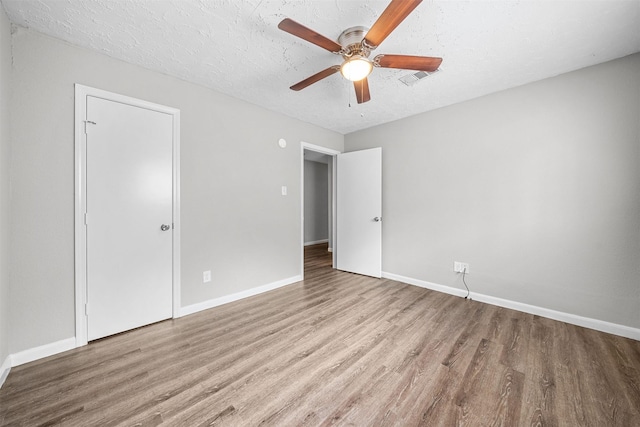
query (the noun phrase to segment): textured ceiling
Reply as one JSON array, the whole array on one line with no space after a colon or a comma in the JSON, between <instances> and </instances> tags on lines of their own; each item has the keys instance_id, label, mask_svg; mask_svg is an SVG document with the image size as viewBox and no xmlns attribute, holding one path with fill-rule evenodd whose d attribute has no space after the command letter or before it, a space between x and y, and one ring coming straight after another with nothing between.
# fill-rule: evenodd
<instances>
[{"instance_id":1,"label":"textured ceiling","mask_svg":"<svg viewBox=\"0 0 640 427\"><path fill-rule=\"evenodd\" d=\"M640 51L640 0L562 1L542 0L510 1L425 1L371 54L388 53L440 56L444 59L439 72L408 87L397 79L412 72L376 68L369 79L372 101L361 105L356 103L352 85L337 73L299 92L289 91L289 86L331 65L341 64L341 58L278 29L277 24L287 16L334 40L347 27L359 25L370 27L387 5L388 1L183 0L177 1L145 0L0 0L12 22L119 59L205 86L278 112L342 133L347 133L599 63Z\"/></svg>"}]
</instances>

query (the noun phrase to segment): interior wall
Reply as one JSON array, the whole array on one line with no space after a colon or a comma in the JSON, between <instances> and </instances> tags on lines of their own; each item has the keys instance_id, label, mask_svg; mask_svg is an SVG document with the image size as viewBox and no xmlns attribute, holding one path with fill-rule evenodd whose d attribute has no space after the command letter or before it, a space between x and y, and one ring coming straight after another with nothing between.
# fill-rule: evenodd
<instances>
[{"instance_id":1,"label":"interior wall","mask_svg":"<svg viewBox=\"0 0 640 427\"><path fill-rule=\"evenodd\" d=\"M181 302L183 307L301 275L300 141L342 151L344 139L342 135L272 112L226 95L56 40L24 28L18 28L13 35L13 74L12 121L13 142L11 255L12 272L9 318L12 329L8 346L11 353L74 337L74 82L181 109ZM202 284L202 272L212 270L212 282ZM287 149L278 147L280 137L288 141ZM288 186L288 196L281 196L282 185Z\"/></svg>"},{"instance_id":2,"label":"interior wall","mask_svg":"<svg viewBox=\"0 0 640 427\"><path fill-rule=\"evenodd\" d=\"M11 35L10 24L2 6L0 4L0 366L9 354L8 343L8 315L9 269L9 257L10 203L10 103L11 79Z\"/></svg>"},{"instance_id":3,"label":"interior wall","mask_svg":"<svg viewBox=\"0 0 640 427\"><path fill-rule=\"evenodd\" d=\"M386 272L464 290L460 275L453 272L453 261L470 263L467 283L474 292L640 329L640 180L640 53L627 57L344 136L347 151L383 146L383 268ZM436 86L438 77L418 83Z\"/></svg>"},{"instance_id":4,"label":"interior wall","mask_svg":"<svg viewBox=\"0 0 640 427\"><path fill-rule=\"evenodd\" d=\"M304 238L305 244L329 239L329 233L328 214L329 210L328 201L328 169L327 165L323 163L305 160L304 165Z\"/></svg>"}]
</instances>

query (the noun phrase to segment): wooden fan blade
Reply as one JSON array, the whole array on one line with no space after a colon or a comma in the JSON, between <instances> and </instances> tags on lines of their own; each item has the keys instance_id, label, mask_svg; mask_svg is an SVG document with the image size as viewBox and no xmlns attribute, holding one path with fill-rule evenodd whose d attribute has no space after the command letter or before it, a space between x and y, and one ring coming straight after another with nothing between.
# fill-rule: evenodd
<instances>
[{"instance_id":1,"label":"wooden fan blade","mask_svg":"<svg viewBox=\"0 0 640 427\"><path fill-rule=\"evenodd\" d=\"M358 104L362 103L367 102L371 99L369 89L368 82L368 78L361 79L363 80L354 82L354 86L357 100Z\"/></svg>"},{"instance_id":2,"label":"wooden fan blade","mask_svg":"<svg viewBox=\"0 0 640 427\"><path fill-rule=\"evenodd\" d=\"M288 18L286 18L277 25L282 30L334 53L338 53L342 48L342 46L330 39Z\"/></svg>"},{"instance_id":3,"label":"wooden fan blade","mask_svg":"<svg viewBox=\"0 0 640 427\"><path fill-rule=\"evenodd\" d=\"M340 66L335 65L317 73L298 83L297 83L289 88L295 91L298 91L331 75L334 74L340 70Z\"/></svg>"},{"instance_id":4,"label":"wooden fan blade","mask_svg":"<svg viewBox=\"0 0 640 427\"><path fill-rule=\"evenodd\" d=\"M392 0L368 32L363 41L370 49L374 49L379 46L394 29L420 4L422 0Z\"/></svg>"},{"instance_id":5,"label":"wooden fan blade","mask_svg":"<svg viewBox=\"0 0 640 427\"><path fill-rule=\"evenodd\" d=\"M430 72L436 71L442 62L442 58L404 55L386 55L382 54L375 57L373 61L377 66L388 68L392 68L414 70Z\"/></svg>"}]
</instances>

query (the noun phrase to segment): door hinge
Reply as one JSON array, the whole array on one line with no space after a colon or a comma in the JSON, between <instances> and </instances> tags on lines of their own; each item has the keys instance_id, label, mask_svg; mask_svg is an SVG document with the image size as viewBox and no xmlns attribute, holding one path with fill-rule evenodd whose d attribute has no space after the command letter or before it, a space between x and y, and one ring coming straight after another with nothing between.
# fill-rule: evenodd
<instances>
[{"instance_id":1,"label":"door hinge","mask_svg":"<svg viewBox=\"0 0 640 427\"><path fill-rule=\"evenodd\" d=\"M86 120L84 121L85 125L85 134L89 133L88 132L89 124L92 125L96 125L96 122L88 120Z\"/></svg>"},{"instance_id":2,"label":"door hinge","mask_svg":"<svg viewBox=\"0 0 640 427\"><path fill-rule=\"evenodd\" d=\"M84 213L84 224L87 225L88 225L88 213Z\"/></svg>"},{"instance_id":3,"label":"door hinge","mask_svg":"<svg viewBox=\"0 0 640 427\"><path fill-rule=\"evenodd\" d=\"M89 314L89 305L87 302L85 305L85 315L88 316Z\"/></svg>"}]
</instances>

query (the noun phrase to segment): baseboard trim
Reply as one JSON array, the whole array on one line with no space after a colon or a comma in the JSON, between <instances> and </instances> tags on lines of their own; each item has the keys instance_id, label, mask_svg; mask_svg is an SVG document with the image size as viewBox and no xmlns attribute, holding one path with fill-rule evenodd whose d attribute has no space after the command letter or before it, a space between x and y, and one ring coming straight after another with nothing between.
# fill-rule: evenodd
<instances>
[{"instance_id":1,"label":"baseboard trim","mask_svg":"<svg viewBox=\"0 0 640 427\"><path fill-rule=\"evenodd\" d=\"M180 310L180 316L184 316L225 304L253 296L295 283L304 279L301 275L298 275L293 277L285 279L268 284L232 294L183 307Z\"/></svg>"},{"instance_id":2,"label":"baseboard trim","mask_svg":"<svg viewBox=\"0 0 640 427\"><path fill-rule=\"evenodd\" d=\"M0 368L0 388L3 385L10 372L11 368L60 353L76 348L76 341L75 337L72 337L45 345L21 351L17 353L11 354L6 357Z\"/></svg>"},{"instance_id":3,"label":"baseboard trim","mask_svg":"<svg viewBox=\"0 0 640 427\"><path fill-rule=\"evenodd\" d=\"M412 285L424 288L457 296L463 297L467 294L466 290L462 290L421 280L382 271L382 277L384 278L393 280Z\"/></svg>"},{"instance_id":4,"label":"baseboard trim","mask_svg":"<svg viewBox=\"0 0 640 427\"><path fill-rule=\"evenodd\" d=\"M0 367L0 389L8 376L11 369L11 355L7 355L7 356Z\"/></svg>"},{"instance_id":5,"label":"baseboard trim","mask_svg":"<svg viewBox=\"0 0 640 427\"><path fill-rule=\"evenodd\" d=\"M304 243L304 246L308 246L325 243L328 243L328 239L321 239L323 240L319 240L307 242Z\"/></svg>"},{"instance_id":6,"label":"baseboard trim","mask_svg":"<svg viewBox=\"0 0 640 427\"><path fill-rule=\"evenodd\" d=\"M592 329L640 341L640 329L591 318L581 316L532 305L473 292L469 296L476 301L511 309L552 319L591 329ZM459 289L399 275L387 272L383 272L382 277L420 287L457 296L463 297L467 295L466 290Z\"/></svg>"},{"instance_id":7,"label":"baseboard trim","mask_svg":"<svg viewBox=\"0 0 640 427\"><path fill-rule=\"evenodd\" d=\"M11 355L11 366L14 367L53 355L76 348L76 340L74 336L66 339L22 351Z\"/></svg>"}]
</instances>

